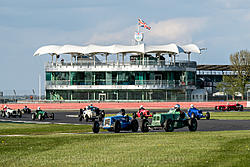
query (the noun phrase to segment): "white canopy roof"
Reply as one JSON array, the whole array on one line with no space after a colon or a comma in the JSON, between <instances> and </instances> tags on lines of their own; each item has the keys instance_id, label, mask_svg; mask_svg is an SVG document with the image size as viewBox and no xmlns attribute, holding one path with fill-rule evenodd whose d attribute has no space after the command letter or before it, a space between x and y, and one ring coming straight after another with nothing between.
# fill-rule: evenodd
<instances>
[{"instance_id":1,"label":"white canopy roof","mask_svg":"<svg viewBox=\"0 0 250 167\"><path fill-rule=\"evenodd\" d=\"M141 54L150 53L167 53L171 54L188 53L200 53L200 50L198 46L194 44L185 45L183 46L179 46L175 44L162 45L158 45L148 46L144 44L139 44L141 45L131 45L133 46L119 45L104 46L96 45L80 46L72 45L65 45L61 46L57 45L49 45L41 47L35 52L33 56L38 56L46 54L58 54L56 55L65 54L90 54L105 53L109 54L128 53L143 53Z\"/></svg>"}]
</instances>

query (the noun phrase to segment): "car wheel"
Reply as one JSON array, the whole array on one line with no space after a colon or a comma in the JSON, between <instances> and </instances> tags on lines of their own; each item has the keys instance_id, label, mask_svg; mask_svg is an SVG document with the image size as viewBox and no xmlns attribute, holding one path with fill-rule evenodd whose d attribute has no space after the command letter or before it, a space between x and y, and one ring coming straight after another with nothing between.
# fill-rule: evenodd
<instances>
[{"instance_id":1,"label":"car wheel","mask_svg":"<svg viewBox=\"0 0 250 167\"><path fill-rule=\"evenodd\" d=\"M83 109L80 109L80 111L79 118L83 113Z\"/></svg>"},{"instance_id":2,"label":"car wheel","mask_svg":"<svg viewBox=\"0 0 250 167\"><path fill-rule=\"evenodd\" d=\"M193 114L192 112L191 117L191 119L194 119L196 117L194 112Z\"/></svg>"},{"instance_id":3,"label":"car wheel","mask_svg":"<svg viewBox=\"0 0 250 167\"><path fill-rule=\"evenodd\" d=\"M54 120L54 113L51 114L51 119Z\"/></svg>"},{"instance_id":4,"label":"car wheel","mask_svg":"<svg viewBox=\"0 0 250 167\"><path fill-rule=\"evenodd\" d=\"M210 118L210 113L208 111L205 116L208 121Z\"/></svg>"},{"instance_id":5,"label":"car wheel","mask_svg":"<svg viewBox=\"0 0 250 167\"><path fill-rule=\"evenodd\" d=\"M38 120L41 121L43 119L42 114L39 114L38 116Z\"/></svg>"},{"instance_id":6,"label":"car wheel","mask_svg":"<svg viewBox=\"0 0 250 167\"><path fill-rule=\"evenodd\" d=\"M5 117L5 113L6 112L2 111L2 117Z\"/></svg>"},{"instance_id":7,"label":"car wheel","mask_svg":"<svg viewBox=\"0 0 250 167\"><path fill-rule=\"evenodd\" d=\"M35 116L36 117L34 112L33 114L32 112L31 116L32 120L35 120Z\"/></svg>"},{"instance_id":8,"label":"car wheel","mask_svg":"<svg viewBox=\"0 0 250 167\"><path fill-rule=\"evenodd\" d=\"M188 125L189 131L196 131L197 129L197 120L195 119L190 119L189 122L189 127Z\"/></svg>"},{"instance_id":9,"label":"car wheel","mask_svg":"<svg viewBox=\"0 0 250 167\"><path fill-rule=\"evenodd\" d=\"M227 111L230 111L232 109L229 107L227 107Z\"/></svg>"},{"instance_id":10,"label":"car wheel","mask_svg":"<svg viewBox=\"0 0 250 167\"><path fill-rule=\"evenodd\" d=\"M135 119L134 118L131 122L131 128L132 132L137 132L139 127L139 124L137 120Z\"/></svg>"},{"instance_id":11,"label":"car wheel","mask_svg":"<svg viewBox=\"0 0 250 167\"><path fill-rule=\"evenodd\" d=\"M121 128L121 125L119 120L116 120L115 123L114 127L114 131L115 133L119 133Z\"/></svg>"},{"instance_id":12,"label":"car wheel","mask_svg":"<svg viewBox=\"0 0 250 167\"><path fill-rule=\"evenodd\" d=\"M133 112L133 119L137 118L136 117L136 112Z\"/></svg>"},{"instance_id":13,"label":"car wheel","mask_svg":"<svg viewBox=\"0 0 250 167\"><path fill-rule=\"evenodd\" d=\"M22 117L22 113L18 108L18 115L20 119Z\"/></svg>"},{"instance_id":14,"label":"car wheel","mask_svg":"<svg viewBox=\"0 0 250 167\"><path fill-rule=\"evenodd\" d=\"M174 122L170 119L169 119L165 121L164 126L164 130L167 132L173 132L174 130Z\"/></svg>"},{"instance_id":15,"label":"car wheel","mask_svg":"<svg viewBox=\"0 0 250 167\"><path fill-rule=\"evenodd\" d=\"M100 125L98 121L95 121L93 125L92 129L94 133L99 133L100 127Z\"/></svg>"},{"instance_id":16,"label":"car wheel","mask_svg":"<svg viewBox=\"0 0 250 167\"><path fill-rule=\"evenodd\" d=\"M89 118L88 115L85 115L86 122L88 122Z\"/></svg>"},{"instance_id":17,"label":"car wheel","mask_svg":"<svg viewBox=\"0 0 250 167\"><path fill-rule=\"evenodd\" d=\"M141 111L140 116L140 118L143 119L143 113Z\"/></svg>"},{"instance_id":18,"label":"car wheel","mask_svg":"<svg viewBox=\"0 0 250 167\"><path fill-rule=\"evenodd\" d=\"M236 106L235 111L238 111L240 109L237 107Z\"/></svg>"},{"instance_id":19,"label":"car wheel","mask_svg":"<svg viewBox=\"0 0 250 167\"><path fill-rule=\"evenodd\" d=\"M143 119L142 124L141 131L144 132L148 132L149 130L149 126L148 128L149 122L147 119Z\"/></svg>"},{"instance_id":20,"label":"car wheel","mask_svg":"<svg viewBox=\"0 0 250 167\"><path fill-rule=\"evenodd\" d=\"M79 121L82 121L83 117L82 115L79 115Z\"/></svg>"},{"instance_id":21,"label":"car wheel","mask_svg":"<svg viewBox=\"0 0 250 167\"><path fill-rule=\"evenodd\" d=\"M10 118L10 113L8 111L6 114L7 118Z\"/></svg>"},{"instance_id":22,"label":"car wheel","mask_svg":"<svg viewBox=\"0 0 250 167\"><path fill-rule=\"evenodd\" d=\"M243 111L243 105L240 106L240 111Z\"/></svg>"},{"instance_id":23,"label":"car wheel","mask_svg":"<svg viewBox=\"0 0 250 167\"><path fill-rule=\"evenodd\" d=\"M217 106L215 106L215 110L217 110Z\"/></svg>"}]
</instances>

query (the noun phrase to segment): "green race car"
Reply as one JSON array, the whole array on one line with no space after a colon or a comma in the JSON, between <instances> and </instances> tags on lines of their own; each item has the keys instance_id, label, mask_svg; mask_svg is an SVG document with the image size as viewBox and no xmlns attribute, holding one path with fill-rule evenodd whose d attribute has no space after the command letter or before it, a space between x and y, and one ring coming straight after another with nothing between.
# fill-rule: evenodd
<instances>
[{"instance_id":1,"label":"green race car","mask_svg":"<svg viewBox=\"0 0 250 167\"><path fill-rule=\"evenodd\" d=\"M49 114L45 111L39 110L34 111L36 112L31 113L31 116L32 120L38 119L39 121L43 120L47 118L52 118L50 119L54 120L54 113Z\"/></svg>"},{"instance_id":2,"label":"green race car","mask_svg":"<svg viewBox=\"0 0 250 167\"><path fill-rule=\"evenodd\" d=\"M150 122L146 119L143 119L141 129L142 132L147 132L151 129L155 130L159 129L163 129L167 132L171 132L175 129L186 127L188 127L190 131L196 131L197 129L197 121L194 117L194 119L189 119L188 115L180 110L174 109L170 109L169 112L165 113L154 114L152 119L152 123L148 123Z\"/></svg>"}]
</instances>

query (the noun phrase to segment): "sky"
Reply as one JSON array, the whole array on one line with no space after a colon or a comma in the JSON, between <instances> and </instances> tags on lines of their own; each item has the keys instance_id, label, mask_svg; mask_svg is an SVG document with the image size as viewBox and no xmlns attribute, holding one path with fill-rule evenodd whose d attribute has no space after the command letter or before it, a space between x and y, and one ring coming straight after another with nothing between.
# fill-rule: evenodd
<instances>
[{"instance_id":1,"label":"sky","mask_svg":"<svg viewBox=\"0 0 250 167\"><path fill-rule=\"evenodd\" d=\"M197 45L201 48L208 48L200 54L195 54L191 55L191 59L196 61L200 64L230 64L229 57L232 54L243 49L250 49L250 0L211 0L207 1L193 0L180 0L176 1L170 0L128 0L124 1L112 0L50 0L0 0L0 67L0 91L4 91L5 94L11 94L14 88L19 95L25 92L32 92L32 88L38 93L38 76L41 75L42 81L42 87L44 87L44 64L50 60L50 56L46 55L38 57L33 57L34 53L39 47L52 44L61 45L67 44L76 45L83 45L94 44L105 45L118 44L131 45L133 42L133 37L137 27L137 19L140 18L153 28L149 31L145 30L144 44L152 45L176 43L180 45L193 43Z\"/></svg>"}]
</instances>

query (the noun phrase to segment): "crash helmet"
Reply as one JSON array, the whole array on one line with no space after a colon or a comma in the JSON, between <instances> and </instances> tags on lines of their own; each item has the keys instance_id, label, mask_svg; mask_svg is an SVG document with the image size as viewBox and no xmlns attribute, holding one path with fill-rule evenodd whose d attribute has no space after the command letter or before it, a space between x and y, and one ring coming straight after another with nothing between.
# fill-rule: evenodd
<instances>
[{"instance_id":1,"label":"crash helmet","mask_svg":"<svg viewBox=\"0 0 250 167\"><path fill-rule=\"evenodd\" d=\"M25 107L26 108L27 108L26 104Z\"/></svg>"},{"instance_id":2,"label":"crash helmet","mask_svg":"<svg viewBox=\"0 0 250 167\"><path fill-rule=\"evenodd\" d=\"M37 109L38 110L40 110L41 109L39 105Z\"/></svg>"},{"instance_id":3,"label":"crash helmet","mask_svg":"<svg viewBox=\"0 0 250 167\"><path fill-rule=\"evenodd\" d=\"M5 108L7 108L6 104L4 107Z\"/></svg>"},{"instance_id":4,"label":"crash helmet","mask_svg":"<svg viewBox=\"0 0 250 167\"><path fill-rule=\"evenodd\" d=\"M192 104L191 103L190 108L194 108L194 105Z\"/></svg>"},{"instance_id":5,"label":"crash helmet","mask_svg":"<svg viewBox=\"0 0 250 167\"><path fill-rule=\"evenodd\" d=\"M143 105L141 105L140 108L143 108Z\"/></svg>"},{"instance_id":6,"label":"crash helmet","mask_svg":"<svg viewBox=\"0 0 250 167\"><path fill-rule=\"evenodd\" d=\"M91 106L93 106L92 102L90 105Z\"/></svg>"},{"instance_id":7,"label":"crash helmet","mask_svg":"<svg viewBox=\"0 0 250 167\"><path fill-rule=\"evenodd\" d=\"M180 109L180 105L178 104L177 104L173 107L176 109Z\"/></svg>"}]
</instances>

